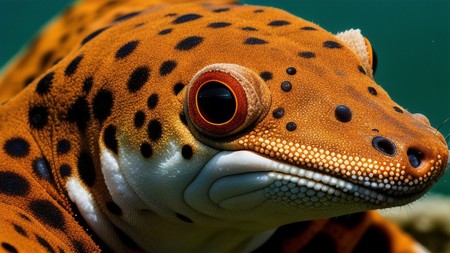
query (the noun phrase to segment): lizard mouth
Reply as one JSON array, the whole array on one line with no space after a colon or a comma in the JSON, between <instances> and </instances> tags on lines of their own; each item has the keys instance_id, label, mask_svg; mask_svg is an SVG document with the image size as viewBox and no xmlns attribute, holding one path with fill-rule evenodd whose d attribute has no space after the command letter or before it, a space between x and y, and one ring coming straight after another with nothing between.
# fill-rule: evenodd
<instances>
[{"instance_id":1,"label":"lizard mouth","mask_svg":"<svg viewBox=\"0 0 450 253\"><path fill-rule=\"evenodd\" d=\"M328 206L346 206L350 209L359 209L357 210L348 210L348 212L396 206L408 203L420 197L426 190L405 186L390 187L381 183L366 181L361 184L308 169L270 159L250 151L237 151L233 152L223 151L218 154L205 165L202 170L187 188L184 195L185 201L192 207L204 205L208 202L221 208L234 211L254 209L269 202L279 206L290 206L300 208L312 207L317 208ZM197 197L199 192L204 192L204 198Z\"/></svg>"}]
</instances>

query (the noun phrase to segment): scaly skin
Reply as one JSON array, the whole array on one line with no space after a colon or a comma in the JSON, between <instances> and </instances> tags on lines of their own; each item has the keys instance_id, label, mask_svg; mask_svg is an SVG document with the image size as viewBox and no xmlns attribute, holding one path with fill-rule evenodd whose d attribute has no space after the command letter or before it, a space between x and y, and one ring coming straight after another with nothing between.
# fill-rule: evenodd
<instances>
[{"instance_id":1,"label":"scaly skin","mask_svg":"<svg viewBox=\"0 0 450 253\"><path fill-rule=\"evenodd\" d=\"M419 252L415 241L373 211L368 210L407 204L423 195L442 176L449 154L444 140L423 115L409 113L391 100L386 92L373 81L367 49L361 35L354 31L334 36L316 25L277 9L233 4L226 1L211 3L163 3L134 0L113 2L100 0L78 3L47 28L28 52L8 68L0 82L1 100L10 100L0 107L0 208L2 212L0 230L3 251L90 252L111 249L117 252L346 252ZM207 101L208 88L214 92L212 101ZM37 77L23 89L30 77Z\"/></svg>"}]
</instances>

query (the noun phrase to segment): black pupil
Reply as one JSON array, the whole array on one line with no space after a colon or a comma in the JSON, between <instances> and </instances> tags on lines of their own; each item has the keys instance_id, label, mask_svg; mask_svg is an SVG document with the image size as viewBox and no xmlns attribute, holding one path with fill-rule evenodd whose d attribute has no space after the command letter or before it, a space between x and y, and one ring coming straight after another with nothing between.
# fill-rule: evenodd
<instances>
[{"instance_id":1,"label":"black pupil","mask_svg":"<svg viewBox=\"0 0 450 253\"><path fill-rule=\"evenodd\" d=\"M233 94L229 88L223 84L219 82L214 81L210 81L203 85L200 89L198 93L197 101L200 112L203 117L208 121L215 124L220 124L225 123L231 120L236 110L236 100Z\"/></svg>"}]
</instances>

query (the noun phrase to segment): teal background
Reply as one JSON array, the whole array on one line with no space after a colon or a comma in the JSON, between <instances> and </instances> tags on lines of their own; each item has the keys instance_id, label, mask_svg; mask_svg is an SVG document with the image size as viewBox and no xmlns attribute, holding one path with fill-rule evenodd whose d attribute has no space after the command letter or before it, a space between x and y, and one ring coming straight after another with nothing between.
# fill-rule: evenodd
<instances>
[{"instance_id":1,"label":"teal background","mask_svg":"<svg viewBox=\"0 0 450 253\"><path fill-rule=\"evenodd\" d=\"M313 22L334 33L351 28L360 28L365 36L370 40L378 55L378 68L375 77L376 81L386 89L394 100L412 112L419 112L427 115L433 126L437 127L450 116L450 0L287 0L270 0L263 1L247 0L243 3L258 5L272 6L284 9L296 15ZM0 0L0 66L4 65L12 57L32 38L43 25L72 1L62 0ZM433 191L450 194L450 173L447 173ZM450 122L441 128L441 132L445 135L450 134Z\"/></svg>"}]
</instances>

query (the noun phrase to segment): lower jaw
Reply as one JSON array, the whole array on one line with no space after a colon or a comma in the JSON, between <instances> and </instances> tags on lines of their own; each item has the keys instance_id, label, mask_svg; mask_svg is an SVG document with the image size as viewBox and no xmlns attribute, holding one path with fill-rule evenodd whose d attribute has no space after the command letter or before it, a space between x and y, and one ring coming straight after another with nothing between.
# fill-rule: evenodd
<instances>
[{"instance_id":1,"label":"lower jaw","mask_svg":"<svg viewBox=\"0 0 450 253\"><path fill-rule=\"evenodd\" d=\"M333 206L333 204L347 204L351 205L357 204L363 206L367 209L378 209L392 207L407 204L419 198L423 193L410 194L399 197L397 196L391 196L366 187L339 179L333 178L326 183L309 178L290 175L278 172L270 172L269 176L275 179L273 183L264 188L266 198L276 202L291 206L305 208L312 207L319 208L317 207Z\"/></svg>"}]
</instances>

